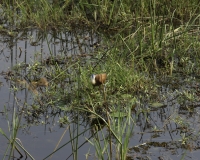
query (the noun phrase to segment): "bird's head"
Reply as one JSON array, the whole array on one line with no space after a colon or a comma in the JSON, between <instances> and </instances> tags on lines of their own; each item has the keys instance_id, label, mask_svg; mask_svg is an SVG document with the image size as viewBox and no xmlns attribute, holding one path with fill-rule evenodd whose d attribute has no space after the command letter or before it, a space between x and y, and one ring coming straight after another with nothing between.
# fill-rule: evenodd
<instances>
[{"instance_id":1,"label":"bird's head","mask_svg":"<svg viewBox=\"0 0 200 160\"><path fill-rule=\"evenodd\" d=\"M90 78L93 85L97 84L96 83L95 77L96 77L93 73Z\"/></svg>"}]
</instances>

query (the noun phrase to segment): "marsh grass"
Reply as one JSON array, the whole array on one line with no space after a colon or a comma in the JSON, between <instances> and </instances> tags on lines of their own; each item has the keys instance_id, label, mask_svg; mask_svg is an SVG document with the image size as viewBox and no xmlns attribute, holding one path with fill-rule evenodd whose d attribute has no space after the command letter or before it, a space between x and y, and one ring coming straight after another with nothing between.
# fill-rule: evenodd
<instances>
[{"instance_id":1,"label":"marsh grass","mask_svg":"<svg viewBox=\"0 0 200 160\"><path fill-rule=\"evenodd\" d=\"M113 47L119 53L111 52L113 58L113 53L121 58L127 61L127 59L132 59L130 67L137 67L148 72L153 71L153 70L159 73L167 72L171 76L175 70L175 61L184 55L188 55L191 50L199 47L199 44L193 44L197 37L193 35L198 32L198 26L199 8L198 1L188 2L183 1L173 2L168 6L167 1L157 1L153 0L149 1L138 1L134 3L131 1L110 1L106 0L102 1L96 1L92 3L86 0L80 1L81 2L74 1L61 3L57 2L41 1L38 0L34 2L27 0L22 1L9 2L3 0L1 8L5 11L4 16L8 24L14 23L16 27L33 25L42 30L47 32L50 30L66 30L74 32L73 28L75 28L86 26L99 32L108 35L106 36L112 43L109 42L109 47ZM184 41L190 39L188 46L187 47ZM19 9L19 14L9 12L15 12ZM16 9L10 10L10 5ZM8 33L13 30L8 29ZM180 7L176 7L178 3Z\"/></svg>"},{"instance_id":2,"label":"marsh grass","mask_svg":"<svg viewBox=\"0 0 200 160\"><path fill-rule=\"evenodd\" d=\"M7 156L9 160L10 158L11 160L14 156L15 157L14 151L17 151L21 158L22 156L23 158L23 153L22 155L21 151L24 151L25 155L29 157L30 159L34 160L34 159L31 155L23 146L22 142L17 138L18 130L19 132L21 122L20 121L22 117L23 116L17 116L16 113L15 109L13 110L12 121L9 120L7 115L7 118L7 119L10 136L8 136L0 127L0 132L8 141L9 142L6 150L4 154L3 160L4 158L5 160ZM7 114L7 112L5 113ZM13 123L10 123L11 122Z\"/></svg>"},{"instance_id":3,"label":"marsh grass","mask_svg":"<svg viewBox=\"0 0 200 160\"><path fill-rule=\"evenodd\" d=\"M170 26L177 22L178 24L185 22L185 21L191 23L191 19L193 21L198 13L198 1L187 2L186 4L184 0L177 2L173 2L169 5L166 1L157 1L153 0L149 1L141 1L133 2L129 0L125 2L121 1L113 0L115 1L106 0L102 1L98 0L93 2L87 0L77 1L53 2L42 0L31 1L31 0L16 1L10 2L3 0L2 3L2 9L9 14L7 14L8 22L13 23L13 20L9 20L14 16L20 21L17 21L17 25L35 25L42 29L51 29L66 28L70 29L75 25L83 23L83 25L88 25L93 28L102 28L103 30L108 29L112 31L111 33L116 30L116 33L124 32L130 34L135 26L145 28L150 26L152 43L151 47L154 48L155 41L158 36L156 35L162 33L157 31L161 29L158 25L162 26L167 22ZM10 6L12 6L14 10L10 10ZM18 9L19 14L14 13Z\"/></svg>"}]
</instances>

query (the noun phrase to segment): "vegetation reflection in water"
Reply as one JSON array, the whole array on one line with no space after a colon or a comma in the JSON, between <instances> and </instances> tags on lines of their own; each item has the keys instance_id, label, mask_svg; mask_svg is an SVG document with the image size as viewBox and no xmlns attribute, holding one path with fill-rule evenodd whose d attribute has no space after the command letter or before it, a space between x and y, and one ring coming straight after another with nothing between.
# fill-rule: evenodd
<instances>
[{"instance_id":1,"label":"vegetation reflection in water","mask_svg":"<svg viewBox=\"0 0 200 160\"><path fill-rule=\"evenodd\" d=\"M198 53L199 47L199 2L195 0L191 2L179 1L174 1L169 4L165 1L142 1L132 4L132 1L98 1L91 3L86 0L80 2L74 1L63 3L56 1L51 2L42 0L33 2L28 0L11 2L3 1L1 5L1 25L2 43L8 43L11 48L11 69L1 73L10 84L11 91L15 98L15 105L12 114L10 137L1 129L1 133L8 139L10 149L5 154L11 159L13 150L17 150L23 157L22 149L32 159L34 159L23 146L23 140L17 139L18 130L22 128L21 122L25 120L27 124L36 125L44 123L51 123L50 119L41 120L41 116L48 117L60 116L59 125L66 128L65 133L70 132L70 140L60 147L56 147L54 152L46 157L46 159L62 149L66 145L71 145L73 158L78 160L79 149L87 143L95 147L95 153L86 152L86 160L89 156L101 159L131 159L138 158L145 159L158 158L163 159L176 157L180 155L183 160L186 155L190 155L199 148L199 124L198 120L199 114L199 62L200 58ZM32 62L26 58L28 47L16 47L18 39L29 40L30 45L40 47L41 53L35 53ZM102 73L107 73L106 90L92 86L90 77L93 73L97 74ZM79 143L81 134L89 132L91 137L87 137L83 144ZM49 54L43 52L43 45L45 41L49 49ZM18 94L25 90L26 98L18 98ZM17 48L14 60L13 46ZM162 148L160 154L153 149ZM86 127L83 131L79 129L82 124ZM23 29L30 26L38 29ZM24 57L22 64L17 60ZM10 114L5 107L5 115ZM59 51L55 48L60 45ZM153 152L155 156L148 153ZM37 33L34 40L34 33ZM13 63L16 59L16 64Z\"/></svg>"}]
</instances>

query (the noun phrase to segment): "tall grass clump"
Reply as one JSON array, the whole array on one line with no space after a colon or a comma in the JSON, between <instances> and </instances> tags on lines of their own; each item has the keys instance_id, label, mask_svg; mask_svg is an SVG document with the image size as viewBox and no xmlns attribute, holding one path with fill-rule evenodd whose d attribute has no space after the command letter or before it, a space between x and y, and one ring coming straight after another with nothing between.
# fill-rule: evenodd
<instances>
[{"instance_id":1,"label":"tall grass clump","mask_svg":"<svg viewBox=\"0 0 200 160\"><path fill-rule=\"evenodd\" d=\"M14 108L12 117L12 121L9 120L8 115L7 116L8 127L9 133L10 135L8 136L0 127L0 132L8 141L8 145L6 151L5 151L3 159L7 159L5 158L8 157L8 160L13 159L14 153L14 151L17 151L20 156L23 157L23 153L22 155L21 151L24 151L25 155L34 160L34 159L30 154L24 147L21 141L17 138L18 132L20 128L21 121L22 115L18 117L16 114L15 108Z\"/></svg>"},{"instance_id":2,"label":"tall grass clump","mask_svg":"<svg viewBox=\"0 0 200 160\"><path fill-rule=\"evenodd\" d=\"M174 1L169 4L166 0L164 1L159 0L143 1L139 1L133 2L129 0L127 1L116 1L118 0L111 1L107 0L99 1L101 0L93 1L83 0L78 2L78 1L52 1L38 0L34 1L28 0L18 1L9 1L3 0L1 8L7 13L8 21L9 18L16 19L17 24L30 25L34 25L42 29L63 28L67 27L68 29L72 26L82 23L85 25L88 25L93 28L97 28L110 31L110 33L121 32L129 33L142 25L144 27L148 27L148 23L150 27L152 32L151 40L155 41L154 40L156 33L159 29L158 24L169 24L172 20L173 25L177 25L182 24L190 19L195 17L198 13L198 1L187 2L184 0ZM18 14L14 13L16 10ZM192 11L195 11L192 15Z\"/></svg>"},{"instance_id":3,"label":"tall grass clump","mask_svg":"<svg viewBox=\"0 0 200 160\"><path fill-rule=\"evenodd\" d=\"M101 34L110 40L109 47L117 47L122 54L127 54L126 58L134 58L136 62L143 62L145 63L139 64L146 71L147 68L153 69L158 73L163 73L164 71L171 75L175 68L173 61L175 60L184 54L188 54L188 52L182 50L187 50L187 46L184 46L184 39L192 34L192 32L198 32L198 28L194 26L199 24L198 20L199 14L199 3L197 0L191 1L182 0L178 1L173 1L169 4L167 0L136 1L136 2L129 1L105 0L101 1L99 0L91 2L87 0L77 1L53 1L37 0L33 2L29 0L18 1L8 1L3 0L1 7L3 11L3 16L8 23L23 28L33 26L45 31L51 30L56 31L57 30L71 31L83 28L93 29ZM113 44L120 36L124 43ZM179 53L181 48L183 53ZM164 68L164 70L160 70L160 68Z\"/></svg>"}]
</instances>

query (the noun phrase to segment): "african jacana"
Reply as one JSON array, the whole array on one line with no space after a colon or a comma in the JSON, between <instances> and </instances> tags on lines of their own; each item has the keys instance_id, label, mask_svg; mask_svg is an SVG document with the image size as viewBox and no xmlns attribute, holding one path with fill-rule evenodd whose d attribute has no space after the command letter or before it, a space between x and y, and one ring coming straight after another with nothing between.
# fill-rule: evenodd
<instances>
[{"instance_id":1,"label":"african jacana","mask_svg":"<svg viewBox=\"0 0 200 160\"><path fill-rule=\"evenodd\" d=\"M98 74L94 75L94 73L91 77L91 81L94 87L95 86L99 86L103 84L105 84L106 78L107 78L107 74L105 73L101 73L103 74Z\"/></svg>"},{"instance_id":2,"label":"african jacana","mask_svg":"<svg viewBox=\"0 0 200 160\"><path fill-rule=\"evenodd\" d=\"M40 87L38 86L43 86L47 87L48 86L48 82L46 78L42 77L44 78L40 78L37 82L37 86Z\"/></svg>"},{"instance_id":3,"label":"african jacana","mask_svg":"<svg viewBox=\"0 0 200 160\"><path fill-rule=\"evenodd\" d=\"M105 88L105 84L104 86L107 76L107 74L105 73L101 73L103 74L98 74L94 75L94 73L91 77L91 81L94 87L95 86L99 86L104 85L103 91L104 99L105 101L106 99Z\"/></svg>"}]
</instances>

